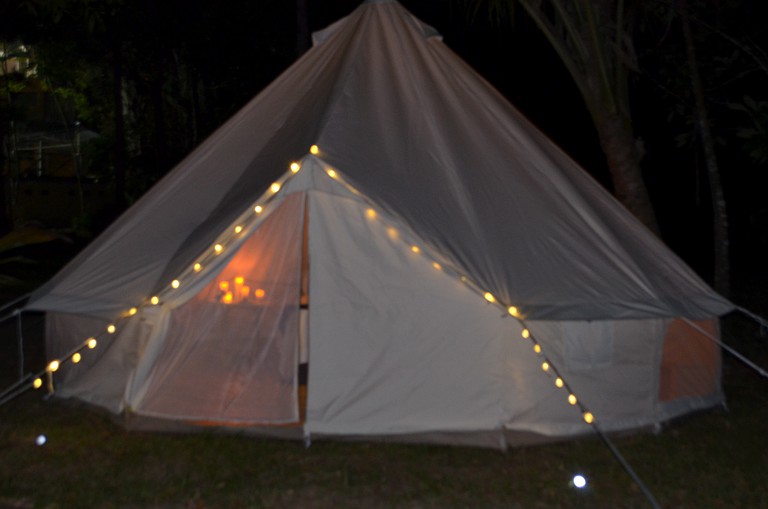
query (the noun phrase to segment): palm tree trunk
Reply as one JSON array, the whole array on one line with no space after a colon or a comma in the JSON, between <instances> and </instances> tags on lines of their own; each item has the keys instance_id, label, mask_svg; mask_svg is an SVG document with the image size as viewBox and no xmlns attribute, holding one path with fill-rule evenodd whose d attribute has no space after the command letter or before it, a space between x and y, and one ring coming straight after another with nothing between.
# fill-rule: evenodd
<instances>
[{"instance_id":1,"label":"palm tree trunk","mask_svg":"<svg viewBox=\"0 0 768 509\"><path fill-rule=\"evenodd\" d=\"M708 177L713 216L714 270L713 285L716 291L727 297L730 292L730 251L726 203L721 182L719 168L715 151L715 146L705 102L702 82L695 50L695 44L685 1L681 0L678 6L683 32L688 65L690 73L691 85L694 97L694 108L695 126L701 142Z\"/></svg>"}]
</instances>

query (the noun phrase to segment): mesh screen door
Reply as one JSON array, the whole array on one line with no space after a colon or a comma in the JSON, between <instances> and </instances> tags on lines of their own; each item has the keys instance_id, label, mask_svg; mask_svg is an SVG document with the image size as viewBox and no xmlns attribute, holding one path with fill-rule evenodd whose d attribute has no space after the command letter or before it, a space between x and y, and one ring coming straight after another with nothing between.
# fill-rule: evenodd
<instances>
[{"instance_id":1,"label":"mesh screen door","mask_svg":"<svg viewBox=\"0 0 768 509\"><path fill-rule=\"evenodd\" d=\"M220 273L197 295L173 311L164 345L157 359L149 387L140 409L140 413L217 424L284 424L298 421L297 384L302 239L304 194L288 196L252 235Z\"/></svg>"}]
</instances>

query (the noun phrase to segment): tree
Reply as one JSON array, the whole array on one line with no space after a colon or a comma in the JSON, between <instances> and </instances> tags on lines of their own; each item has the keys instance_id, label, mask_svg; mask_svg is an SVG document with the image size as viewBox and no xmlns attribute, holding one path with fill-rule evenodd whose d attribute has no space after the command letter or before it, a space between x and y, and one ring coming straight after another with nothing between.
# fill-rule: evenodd
<instances>
[{"instance_id":1,"label":"tree","mask_svg":"<svg viewBox=\"0 0 768 509\"><path fill-rule=\"evenodd\" d=\"M477 9L485 7L498 18L513 17L516 7L522 8L548 40L573 79L589 111L608 164L615 195L634 215L655 233L659 233L654 211L641 169L642 152L634 135L631 117L629 91L629 75L636 67L636 59L632 44L633 15L624 0L467 0Z\"/></svg>"}]
</instances>

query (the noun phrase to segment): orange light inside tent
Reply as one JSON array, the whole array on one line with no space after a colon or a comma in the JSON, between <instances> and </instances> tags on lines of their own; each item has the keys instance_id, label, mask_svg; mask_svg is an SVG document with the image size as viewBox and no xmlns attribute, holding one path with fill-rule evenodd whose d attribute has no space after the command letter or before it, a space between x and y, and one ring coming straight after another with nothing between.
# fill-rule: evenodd
<instances>
[{"instance_id":1,"label":"orange light inside tent","mask_svg":"<svg viewBox=\"0 0 768 509\"><path fill-rule=\"evenodd\" d=\"M244 282L244 277L242 276L236 276L234 280L235 284L238 285L242 285Z\"/></svg>"},{"instance_id":2,"label":"orange light inside tent","mask_svg":"<svg viewBox=\"0 0 768 509\"><path fill-rule=\"evenodd\" d=\"M222 300L225 304L231 304L233 301L233 296L232 292L227 291L223 297Z\"/></svg>"},{"instance_id":3,"label":"orange light inside tent","mask_svg":"<svg viewBox=\"0 0 768 509\"><path fill-rule=\"evenodd\" d=\"M227 281L221 281L219 284L219 288L220 290L225 292L229 290L229 282Z\"/></svg>"},{"instance_id":4,"label":"orange light inside tent","mask_svg":"<svg viewBox=\"0 0 768 509\"><path fill-rule=\"evenodd\" d=\"M241 295L243 299L247 299L249 297L250 293L250 287L246 285L243 285L241 289Z\"/></svg>"},{"instance_id":5,"label":"orange light inside tent","mask_svg":"<svg viewBox=\"0 0 768 509\"><path fill-rule=\"evenodd\" d=\"M262 288L257 288L254 293L254 294L257 299L261 299L265 297L266 293L265 290L261 289Z\"/></svg>"}]
</instances>

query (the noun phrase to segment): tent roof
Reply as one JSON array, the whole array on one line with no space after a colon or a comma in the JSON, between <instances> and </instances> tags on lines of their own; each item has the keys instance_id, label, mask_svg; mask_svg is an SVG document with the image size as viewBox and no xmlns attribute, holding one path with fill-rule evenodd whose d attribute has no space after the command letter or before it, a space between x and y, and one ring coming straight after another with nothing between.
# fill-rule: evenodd
<instances>
[{"instance_id":1,"label":"tent roof","mask_svg":"<svg viewBox=\"0 0 768 509\"><path fill-rule=\"evenodd\" d=\"M705 317L729 312L731 304L711 290L694 273L474 71L442 43L435 30L417 20L395 1L369 0L352 13L315 36L316 45L193 152L45 286L34 294L29 307L108 316L140 302L186 267L295 160L301 158L312 144L320 145L320 158L343 172L350 183L389 213L402 220L425 241L504 302L518 306L529 319L596 319L668 316Z\"/></svg>"}]
</instances>

